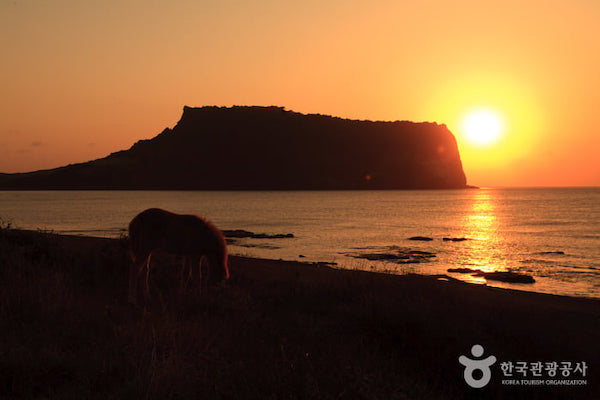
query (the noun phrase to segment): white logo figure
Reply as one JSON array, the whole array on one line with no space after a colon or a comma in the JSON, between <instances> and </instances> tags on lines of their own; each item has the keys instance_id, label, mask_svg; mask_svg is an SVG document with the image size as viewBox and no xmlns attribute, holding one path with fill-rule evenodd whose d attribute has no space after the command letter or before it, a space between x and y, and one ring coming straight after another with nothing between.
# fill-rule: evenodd
<instances>
[{"instance_id":1,"label":"white logo figure","mask_svg":"<svg viewBox=\"0 0 600 400\"><path fill-rule=\"evenodd\" d=\"M491 378L491 373L490 366L496 362L496 357L492 355L484 359L476 360L478 359L471 359L463 355L459 357L459 363L465 366L464 375L465 380L468 385L474 388L481 388L487 385ZM474 357L478 358L482 356L484 352L483 346L477 344L471 347L471 353ZM482 377L476 380L473 376L473 372L476 370L482 370Z\"/></svg>"}]
</instances>

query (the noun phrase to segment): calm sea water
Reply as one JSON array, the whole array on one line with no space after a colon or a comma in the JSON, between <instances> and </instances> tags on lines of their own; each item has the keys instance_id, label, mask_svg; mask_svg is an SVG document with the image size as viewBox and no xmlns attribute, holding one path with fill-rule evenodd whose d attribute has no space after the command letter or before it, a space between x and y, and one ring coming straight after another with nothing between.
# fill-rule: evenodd
<instances>
[{"instance_id":1,"label":"calm sea water","mask_svg":"<svg viewBox=\"0 0 600 400\"><path fill-rule=\"evenodd\" d=\"M121 191L0 191L0 218L18 228L50 230L59 233L114 237L124 234L129 221L139 212L150 207L161 207L175 212L204 214L222 229L243 229L257 233L280 234L292 233L295 237L282 239L241 239L229 247L232 254L277 259L335 263L339 267L399 273L444 274L475 283L487 283L484 278L458 273L448 273L447 268L472 268L487 271L510 270L531 275L537 280L532 284L509 284L487 281L488 285L557 294L600 298L600 188L551 188L547 189L491 189L447 191L233 192ZM356 258L362 254L398 254L411 254L410 259L396 262ZM415 236L430 237L430 241L407 240ZM467 238L463 241L449 241L442 238Z\"/></svg>"}]
</instances>

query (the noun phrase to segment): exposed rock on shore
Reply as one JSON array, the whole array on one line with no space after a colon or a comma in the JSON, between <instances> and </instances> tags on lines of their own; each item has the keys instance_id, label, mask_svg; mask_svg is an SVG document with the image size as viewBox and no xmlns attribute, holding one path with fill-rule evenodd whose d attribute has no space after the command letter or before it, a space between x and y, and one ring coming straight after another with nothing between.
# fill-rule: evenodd
<instances>
[{"instance_id":1,"label":"exposed rock on shore","mask_svg":"<svg viewBox=\"0 0 600 400\"><path fill-rule=\"evenodd\" d=\"M373 261L388 261L400 264L410 264L428 262L437 255L431 252L409 249L411 248L400 248L396 246L390 246L390 247L373 252L367 252L349 253L348 256L356 258L361 258Z\"/></svg>"},{"instance_id":2,"label":"exposed rock on shore","mask_svg":"<svg viewBox=\"0 0 600 400\"><path fill-rule=\"evenodd\" d=\"M486 280L491 280L504 282L511 283L533 283L536 281L532 276L524 274L511 271L501 271L485 272L477 269L465 268L451 268L447 270L448 272L463 273L470 273L474 276L480 276L485 277Z\"/></svg>"}]
</instances>

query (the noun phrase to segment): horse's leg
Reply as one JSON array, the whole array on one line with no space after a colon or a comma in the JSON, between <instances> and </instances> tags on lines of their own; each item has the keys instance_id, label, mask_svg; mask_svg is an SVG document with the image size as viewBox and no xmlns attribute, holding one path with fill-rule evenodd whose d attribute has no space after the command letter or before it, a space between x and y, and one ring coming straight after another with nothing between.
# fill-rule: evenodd
<instances>
[{"instance_id":1,"label":"horse's leg","mask_svg":"<svg viewBox=\"0 0 600 400\"><path fill-rule=\"evenodd\" d=\"M139 267L138 263L134 262L130 265L129 288L128 301L130 304L137 305L137 279L139 275Z\"/></svg>"},{"instance_id":2,"label":"horse's leg","mask_svg":"<svg viewBox=\"0 0 600 400\"><path fill-rule=\"evenodd\" d=\"M227 270L223 271L224 267L223 268L224 263L219 255L212 254L214 255L207 256L208 261L207 270L207 278L205 284L207 288L221 288L229 277Z\"/></svg>"},{"instance_id":3,"label":"horse's leg","mask_svg":"<svg viewBox=\"0 0 600 400\"><path fill-rule=\"evenodd\" d=\"M203 270L203 265L206 261L206 257L203 255L197 259L198 271L198 288L200 295L202 292L202 287L204 278L202 268Z\"/></svg>"},{"instance_id":4,"label":"horse's leg","mask_svg":"<svg viewBox=\"0 0 600 400\"><path fill-rule=\"evenodd\" d=\"M187 280L184 284L184 275L186 270L187 264L187 257L184 256L182 260L182 263L180 273L180 292L183 292L185 287L186 285L187 287Z\"/></svg>"},{"instance_id":5,"label":"horse's leg","mask_svg":"<svg viewBox=\"0 0 600 400\"><path fill-rule=\"evenodd\" d=\"M148 266L149 260L149 256L147 257L138 259L131 264L130 268L129 285L129 289L128 300L130 304L137 305L137 287L139 279L143 269ZM139 260L143 260L140 262Z\"/></svg>"},{"instance_id":6,"label":"horse's leg","mask_svg":"<svg viewBox=\"0 0 600 400\"><path fill-rule=\"evenodd\" d=\"M145 280L146 284L145 293L145 299L146 303L149 303L151 296L150 297L149 280L150 266L151 258L151 254L150 254L147 259L146 264L145 262L146 270L146 276Z\"/></svg>"},{"instance_id":7,"label":"horse's leg","mask_svg":"<svg viewBox=\"0 0 600 400\"><path fill-rule=\"evenodd\" d=\"M205 275L203 281L203 285L204 289L208 292L211 288L212 280L217 276L212 269L217 265L218 261L216 256L212 254L205 256Z\"/></svg>"},{"instance_id":8,"label":"horse's leg","mask_svg":"<svg viewBox=\"0 0 600 400\"><path fill-rule=\"evenodd\" d=\"M195 260L195 258L191 256L186 256L187 264L187 268L188 274L186 284L187 287L187 283L191 282L193 285L193 271Z\"/></svg>"},{"instance_id":9,"label":"horse's leg","mask_svg":"<svg viewBox=\"0 0 600 400\"><path fill-rule=\"evenodd\" d=\"M189 256L183 256L183 260L180 273L180 291L183 292L187 287L187 286L191 280L193 283L193 267L194 259Z\"/></svg>"}]
</instances>

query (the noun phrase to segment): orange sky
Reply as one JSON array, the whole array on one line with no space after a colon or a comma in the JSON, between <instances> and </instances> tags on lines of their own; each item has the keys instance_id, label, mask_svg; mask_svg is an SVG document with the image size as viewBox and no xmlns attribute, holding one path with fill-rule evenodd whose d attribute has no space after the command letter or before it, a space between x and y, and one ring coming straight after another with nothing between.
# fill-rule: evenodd
<instances>
[{"instance_id":1,"label":"orange sky","mask_svg":"<svg viewBox=\"0 0 600 400\"><path fill-rule=\"evenodd\" d=\"M23 172L91 160L131 146L136 140L148 138L177 123L184 105L279 105L298 112L328 114L346 118L392 120L434 121L447 124L456 135L469 183L481 186L539 186L600 185L600 71L600 2L593 0L525 0L383 1L311 0L199 1L193 0L145 1L0 1L0 88L0 172ZM505 132L495 145L480 148L466 141L459 122L470 109L479 107L494 109L504 120Z\"/></svg>"}]
</instances>

